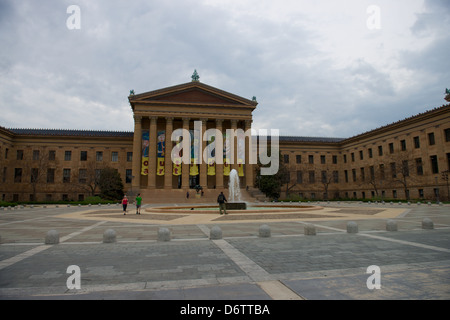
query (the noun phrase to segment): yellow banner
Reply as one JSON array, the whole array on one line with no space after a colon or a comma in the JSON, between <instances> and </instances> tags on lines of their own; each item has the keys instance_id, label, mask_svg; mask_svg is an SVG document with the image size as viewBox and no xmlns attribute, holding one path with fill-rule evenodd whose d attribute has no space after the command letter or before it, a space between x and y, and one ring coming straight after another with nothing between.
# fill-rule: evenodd
<instances>
[{"instance_id":1,"label":"yellow banner","mask_svg":"<svg viewBox=\"0 0 450 320\"><path fill-rule=\"evenodd\" d=\"M191 159L190 172L189 174L192 176L195 176L199 174L198 165L195 163L198 162L194 159Z\"/></svg>"},{"instance_id":2,"label":"yellow banner","mask_svg":"<svg viewBox=\"0 0 450 320\"><path fill-rule=\"evenodd\" d=\"M157 160L157 175L159 176L163 176L165 172L165 164L164 157L158 157Z\"/></svg>"},{"instance_id":3,"label":"yellow banner","mask_svg":"<svg viewBox=\"0 0 450 320\"><path fill-rule=\"evenodd\" d=\"M147 157L142 157L141 174L142 175L148 175L148 168L149 158Z\"/></svg>"},{"instance_id":4,"label":"yellow banner","mask_svg":"<svg viewBox=\"0 0 450 320\"><path fill-rule=\"evenodd\" d=\"M208 160L208 164L207 175L214 176L215 174L215 159L213 158L209 158Z\"/></svg>"},{"instance_id":5,"label":"yellow banner","mask_svg":"<svg viewBox=\"0 0 450 320\"><path fill-rule=\"evenodd\" d=\"M175 158L173 162L173 175L177 176L181 175L182 170L181 165L181 158Z\"/></svg>"},{"instance_id":6,"label":"yellow banner","mask_svg":"<svg viewBox=\"0 0 450 320\"><path fill-rule=\"evenodd\" d=\"M225 176L229 176L231 168L231 166L229 162L230 162L229 159L225 158L224 160L223 167L223 175Z\"/></svg>"},{"instance_id":7,"label":"yellow banner","mask_svg":"<svg viewBox=\"0 0 450 320\"><path fill-rule=\"evenodd\" d=\"M244 164L240 163L238 165L238 174L240 177L244 176L243 165Z\"/></svg>"}]
</instances>

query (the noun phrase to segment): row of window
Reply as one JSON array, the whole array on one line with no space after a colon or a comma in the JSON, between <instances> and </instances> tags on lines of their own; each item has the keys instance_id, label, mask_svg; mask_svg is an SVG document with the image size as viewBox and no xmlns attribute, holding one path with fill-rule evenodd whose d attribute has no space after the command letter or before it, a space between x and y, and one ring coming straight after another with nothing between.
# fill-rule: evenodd
<instances>
[{"instance_id":1,"label":"row of window","mask_svg":"<svg viewBox=\"0 0 450 320\"><path fill-rule=\"evenodd\" d=\"M408 177L413 169L418 176L422 176L424 173L424 168L422 158L416 158L412 164L409 160L403 160L398 164L392 161L389 165L391 176L392 178L403 177ZM386 179L385 164L381 164L377 167L373 166L368 166L369 180L367 181L380 181ZM326 170L322 170L321 173L320 182L325 183L339 183L339 172L335 170L331 174ZM308 170L308 180L306 181L303 176L303 171L296 171L296 183L316 183L316 170ZM432 174L439 174L438 157L434 155L430 157L430 166ZM359 168L360 175L360 179L362 182L366 181L366 168L364 167ZM357 169L351 169L352 179L353 183L357 181ZM345 182L349 182L349 171L344 169L344 176ZM448 166L448 170L450 170L450 153L447 153ZM287 180L290 181L290 175Z\"/></svg>"},{"instance_id":2,"label":"row of window","mask_svg":"<svg viewBox=\"0 0 450 320\"><path fill-rule=\"evenodd\" d=\"M65 183L77 182L82 184L90 183L94 181L88 181L88 169L79 169L77 178L76 176L76 181L73 181L72 176L72 169L68 168L63 168L62 182ZM38 182L43 183L55 183L55 168L48 168L45 176L40 177L39 169L35 168L31 168L30 181L32 183ZM27 182L23 180L23 168L14 168L14 182L16 183ZM131 183L132 177L132 169L125 169L125 183ZM89 177L93 180L98 179L100 175L101 169L95 169L94 177ZM3 182L6 182L6 173L7 169L5 166L3 169Z\"/></svg>"},{"instance_id":3,"label":"row of window","mask_svg":"<svg viewBox=\"0 0 450 320\"><path fill-rule=\"evenodd\" d=\"M103 151L96 151L95 156L96 161L100 162L104 160L104 155ZM32 160L40 160L41 154L40 150L33 150L32 155ZM48 161L56 161L56 151L50 150L48 153ZM119 152L113 151L111 154L111 162L119 162ZM79 156L80 161L88 161L88 151L80 151L80 158ZM16 160L24 160L24 150L16 150ZM72 151L65 151L64 156L64 161L72 161ZM127 152L126 158L127 162L132 162L132 152ZM5 150L5 159L7 159L9 151L7 147Z\"/></svg>"},{"instance_id":4,"label":"row of window","mask_svg":"<svg viewBox=\"0 0 450 320\"><path fill-rule=\"evenodd\" d=\"M435 138L435 134L433 132L427 134L428 145L431 146L436 144ZM415 149L419 149L421 147L420 136L413 136L413 144ZM400 141L400 150L404 151L408 150L407 141L404 139ZM444 130L444 136L446 142L450 142L450 128ZM393 154L395 151L394 143L389 143L388 146L389 154ZM378 156L383 156L384 154L383 146L377 146ZM289 164L290 158L288 154L283 154L283 161L285 164ZM367 148L367 154L369 158L373 158L374 152L372 148ZM302 155L295 155L296 159L296 164L302 164ZM308 164L314 164L314 155L308 155ZM321 154L320 159L320 164L326 164L326 156ZM364 151L359 149L359 160L364 160ZM332 164L338 164L338 159L336 155L332 155ZM350 155L352 162L355 162L355 154L353 151ZM343 156L343 162L347 164L347 156L345 153Z\"/></svg>"}]
</instances>

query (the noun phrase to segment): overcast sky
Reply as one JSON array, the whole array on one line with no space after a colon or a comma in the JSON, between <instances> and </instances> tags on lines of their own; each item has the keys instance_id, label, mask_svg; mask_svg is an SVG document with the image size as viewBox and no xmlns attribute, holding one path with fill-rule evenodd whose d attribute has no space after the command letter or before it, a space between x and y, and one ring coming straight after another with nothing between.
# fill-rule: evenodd
<instances>
[{"instance_id":1,"label":"overcast sky","mask_svg":"<svg viewBox=\"0 0 450 320\"><path fill-rule=\"evenodd\" d=\"M215 0L176 1L120 0L0 0L0 126L11 128L49 128L133 131L132 113L127 98L131 89L141 93L191 81L194 68L199 72L201 82L249 99L256 95L259 105L253 113L253 129L280 129L280 135L332 137L349 137L443 105L445 88L450 88L450 0L345 0L340 1L308 0L277 1ZM78 5L80 15L66 9L71 5Z\"/></svg>"}]
</instances>

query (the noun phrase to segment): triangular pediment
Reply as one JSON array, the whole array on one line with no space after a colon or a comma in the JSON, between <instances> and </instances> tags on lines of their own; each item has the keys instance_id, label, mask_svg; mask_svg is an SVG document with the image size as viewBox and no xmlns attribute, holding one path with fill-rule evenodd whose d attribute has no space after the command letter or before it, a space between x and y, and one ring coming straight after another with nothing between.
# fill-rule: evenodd
<instances>
[{"instance_id":1,"label":"triangular pediment","mask_svg":"<svg viewBox=\"0 0 450 320\"><path fill-rule=\"evenodd\" d=\"M250 100L227 92L199 82L191 82L188 83L135 95L130 95L129 100L132 105L136 103L179 103L194 104L217 105L230 105L256 107L256 101Z\"/></svg>"}]
</instances>

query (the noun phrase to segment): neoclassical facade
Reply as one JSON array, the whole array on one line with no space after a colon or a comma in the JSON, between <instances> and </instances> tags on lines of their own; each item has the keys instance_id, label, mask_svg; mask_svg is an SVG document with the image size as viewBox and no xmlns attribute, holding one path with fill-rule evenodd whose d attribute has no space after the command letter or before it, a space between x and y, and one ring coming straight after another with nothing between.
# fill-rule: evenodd
<instances>
[{"instance_id":1,"label":"neoclassical facade","mask_svg":"<svg viewBox=\"0 0 450 320\"><path fill-rule=\"evenodd\" d=\"M96 180L102 168L109 167L118 169L128 193L142 192L152 201L184 199L186 193L196 186L201 186L206 193L214 194L227 188L230 173L233 168L239 173L242 192L251 194L258 185L255 162L250 161L250 130L252 126L252 113L258 105L255 98L247 99L200 82L196 76L191 82L139 94L130 93L128 97L134 120L134 132L39 129L17 129L0 127L0 201L29 201L82 200L99 192ZM282 190L281 197L312 199L364 198L369 199L410 199L448 200L448 173L450 169L450 104L448 104L347 139L313 137L279 136L280 161L287 169L289 176ZM231 145L225 142L236 132L245 133L241 141L231 137ZM213 153L208 151L213 140L216 146ZM213 139L209 136L209 132L216 132ZM195 152L196 142L200 153ZM179 138L172 141L172 134Z\"/></svg>"}]
</instances>

